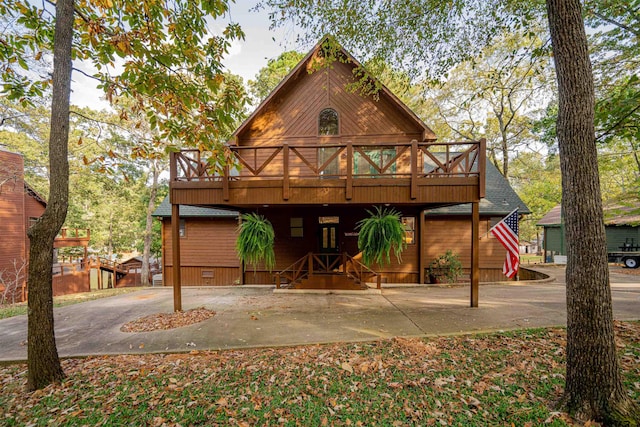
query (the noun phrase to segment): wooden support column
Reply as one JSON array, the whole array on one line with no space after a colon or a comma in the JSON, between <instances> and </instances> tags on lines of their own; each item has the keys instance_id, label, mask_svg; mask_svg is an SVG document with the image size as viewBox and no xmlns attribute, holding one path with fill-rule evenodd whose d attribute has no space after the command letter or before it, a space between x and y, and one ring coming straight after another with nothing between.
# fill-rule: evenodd
<instances>
[{"instance_id":1,"label":"wooden support column","mask_svg":"<svg viewBox=\"0 0 640 427\"><path fill-rule=\"evenodd\" d=\"M417 140L411 140L411 176L410 199L417 199L417 185L418 163L418 144Z\"/></svg>"},{"instance_id":2,"label":"wooden support column","mask_svg":"<svg viewBox=\"0 0 640 427\"><path fill-rule=\"evenodd\" d=\"M424 285L425 281L425 272L426 264L424 258L424 238L425 234L424 230L425 226L425 214L424 209L421 209L417 221L417 229L415 232L415 238L417 238L418 252L419 278L419 283Z\"/></svg>"},{"instance_id":3,"label":"wooden support column","mask_svg":"<svg viewBox=\"0 0 640 427\"><path fill-rule=\"evenodd\" d=\"M182 311L181 298L181 275L180 252L180 217L179 213L180 209L178 204L172 204L171 228L172 248L172 274L174 301L174 311L177 312Z\"/></svg>"},{"instance_id":4,"label":"wooden support column","mask_svg":"<svg viewBox=\"0 0 640 427\"><path fill-rule=\"evenodd\" d=\"M478 307L479 297L478 299L479 289L479 211L479 201L477 201L472 203L472 229L471 262L471 270L470 279L471 284L470 307Z\"/></svg>"},{"instance_id":5,"label":"wooden support column","mask_svg":"<svg viewBox=\"0 0 640 427\"><path fill-rule=\"evenodd\" d=\"M282 196L285 201L289 199L290 186L289 177L289 146L287 143L283 143L282 149L283 153L283 194Z\"/></svg>"},{"instance_id":6,"label":"wooden support column","mask_svg":"<svg viewBox=\"0 0 640 427\"><path fill-rule=\"evenodd\" d=\"M480 181L479 184L479 198L484 198L486 191L486 139L482 138L479 142L478 172Z\"/></svg>"},{"instance_id":7,"label":"wooden support column","mask_svg":"<svg viewBox=\"0 0 640 427\"><path fill-rule=\"evenodd\" d=\"M347 143L346 174L346 181L345 200L351 200L353 196L353 147L352 142L348 141Z\"/></svg>"},{"instance_id":8,"label":"wooden support column","mask_svg":"<svg viewBox=\"0 0 640 427\"><path fill-rule=\"evenodd\" d=\"M225 164L224 168L223 187L223 200L228 202L229 198L229 190L230 172L230 168L228 164Z\"/></svg>"}]
</instances>

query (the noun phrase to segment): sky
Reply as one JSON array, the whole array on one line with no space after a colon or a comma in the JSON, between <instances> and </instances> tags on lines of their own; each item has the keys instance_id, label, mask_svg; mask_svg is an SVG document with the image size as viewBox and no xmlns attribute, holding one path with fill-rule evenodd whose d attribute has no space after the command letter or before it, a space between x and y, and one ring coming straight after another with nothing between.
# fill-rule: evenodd
<instances>
[{"instance_id":1,"label":"sky","mask_svg":"<svg viewBox=\"0 0 640 427\"><path fill-rule=\"evenodd\" d=\"M266 11L257 12L249 10L255 6L255 0L237 0L230 4L230 16L219 20L219 29L228 23L229 19L240 24L245 34L245 40L241 42L234 42L226 59L225 64L230 72L242 76L246 85L248 80L253 79L259 70L266 65L268 60L277 57L284 51L293 49L306 50L295 45L296 34L290 29L279 28L274 30L269 29L270 22ZM104 98L103 90L97 88L94 80L74 71L73 76L71 103L80 107L88 107L100 110L109 108L109 104ZM96 71L83 64L74 64L74 66L86 72L91 73ZM211 28L216 29L215 23Z\"/></svg>"}]
</instances>

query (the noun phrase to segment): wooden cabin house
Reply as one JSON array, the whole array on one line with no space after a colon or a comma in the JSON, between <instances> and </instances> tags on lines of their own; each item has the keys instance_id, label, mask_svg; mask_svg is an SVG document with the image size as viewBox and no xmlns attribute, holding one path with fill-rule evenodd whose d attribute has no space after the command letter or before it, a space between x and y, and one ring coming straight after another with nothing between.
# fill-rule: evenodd
<instances>
[{"instance_id":1,"label":"wooden cabin house","mask_svg":"<svg viewBox=\"0 0 640 427\"><path fill-rule=\"evenodd\" d=\"M21 154L0 150L0 232L2 236L0 240L0 296L4 296L4 302L17 302L26 300L28 294L27 285L30 242L27 233L28 228L43 214L46 208L46 200L24 180L24 161ZM89 279L87 265L81 261L67 262L63 259L57 259L52 267L53 278L52 285L54 296L89 291ZM69 229L63 228L54 241L54 249L66 247L83 247L86 260L90 234L90 230Z\"/></svg>"},{"instance_id":2,"label":"wooden cabin house","mask_svg":"<svg viewBox=\"0 0 640 427\"><path fill-rule=\"evenodd\" d=\"M32 222L36 221L44 212L46 204L45 200L32 188L24 180L24 160L20 154L0 150L0 231L2 235L0 239L0 295L6 292L6 296L8 302L25 300L26 294L27 261L29 254L29 240L26 233Z\"/></svg>"},{"instance_id":3,"label":"wooden cabin house","mask_svg":"<svg viewBox=\"0 0 640 427\"><path fill-rule=\"evenodd\" d=\"M163 272L166 285L173 285L178 311L181 284L206 284L257 283L313 288L359 288L361 282L381 277L388 282L424 283L426 270L431 257L449 247L452 241L464 241L462 256L471 281L471 306L477 306L477 290L480 274L480 235L490 218L481 224L480 207L485 194L486 158L484 140L454 143L436 142L436 136L418 117L384 86L374 94L365 96L348 89L361 65L342 48L336 55L325 55L325 39L313 48L309 53L239 127L228 144L229 154L237 167L226 166L221 174L198 149L172 153L170 171L170 217L165 204L163 235ZM391 207L400 212L406 229L406 247L399 262L393 258L390 265L363 266L359 260L357 223L375 206ZM238 213L257 212L273 223L276 237L276 266L272 273L261 267L244 271L237 261L234 248ZM467 211L455 220L445 211L431 215L430 211L466 203ZM501 250L491 268L501 269L505 251ZM499 243L485 245L498 252ZM218 214L207 214L206 209L216 209Z\"/></svg>"}]
</instances>

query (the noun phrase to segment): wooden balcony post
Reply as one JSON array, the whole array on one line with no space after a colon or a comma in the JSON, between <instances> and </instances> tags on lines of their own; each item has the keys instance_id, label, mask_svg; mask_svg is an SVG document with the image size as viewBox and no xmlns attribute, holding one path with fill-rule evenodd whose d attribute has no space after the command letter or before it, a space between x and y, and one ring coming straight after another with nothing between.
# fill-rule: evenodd
<instances>
[{"instance_id":1,"label":"wooden balcony post","mask_svg":"<svg viewBox=\"0 0 640 427\"><path fill-rule=\"evenodd\" d=\"M424 246L425 231L424 233L425 221L425 212L422 208L418 217L418 221L416 233L417 243L418 254L419 276L419 284L426 284L425 278L425 274L426 264L424 257L425 253Z\"/></svg>"},{"instance_id":2,"label":"wooden balcony post","mask_svg":"<svg viewBox=\"0 0 640 427\"><path fill-rule=\"evenodd\" d=\"M276 289L280 289L281 284L281 278L280 273L276 273Z\"/></svg>"},{"instance_id":3,"label":"wooden balcony post","mask_svg":"<svg viewBox=\"0 0 640 427\"><path fill-rule=\"evenodd\" d=\"M478 164L479 186L479 198L485 198L486 178L486 139L482 138L479 142L479 148Z\"/></svg>"},{"instance_id":4,"label":"wooden balcony post","mask_svg":"<svg viewBox=\"0 0 640 427\"><path fill-rule=\"evenodd\" d=\"M170 155L170 182L172 182L176 181L177 175L177 157L178 153L176 152L171 152Z\"/></svg>"},{"instance_id":5,"label":"wooden balcony post","mask_svg":"<svg viewBox=\"0 0 640 427\"><path fill-rule=\"evenodd\" d=\"M182 311L181 300L181 275L180 252L180 235L179 231L180 225L179 204L172 204L171 228L172 250L172 275L174 299L174 311L177 312Z\"/></svg>"},{"instance_id":6,"label":"wooden balcony post","mask_svg":"<svg viewBox=\"0 0 640 427\"><path fill-rule=\"evenodd\" d=\"M478 299L479 287L479 201L472 202L472 223L471 268L471 278L470 303L471 307L478 307L479 297Z\"/></svg>"},{"instance_id":7,"label":"wooden balcony post","mask_svg":"<svg viewBox=\"0 0 640 427\"><path fill-rule=\"evenodd\" d=\"M228 201L229 199L229 189L230 173L230 169L228 163L224 166L223 187L223 197L224 201Z\"/></svg>"},{"instance_id":8,"label":"wooden balcony post","mask_svg":"<svg viewBox=\"0 0 640 427\"><path fill-rule=\"evenodd\" d=\"M351 200L353 196L353 145L351 141L349 141L346 148L347 152L346 163L346 185L345 196L346 200Z\"/></svg>"},{"instance_id":9,"label":"wooden balcony post","mask_svg":"<svg viewBox=\"0 0 640 427\"><path fill-rule=\"evenodd\" d=\"M376 277L377 283L376 281L377 289L381 289L381 275L378 274Z\"/></svg>"},{"instance_id":10,"label":"wooden balcony post","mask_svg":"<svg viewBox=\"0 0 640 427\"><path fill-rule=\"evenodd\" d=\"M411 140L411 176L410 199L417 199L417 185L418 163L418 144L417 140Z\"/></svg>"},{"instance_id":11,"label":"wooden balcony post","mask_svg":"<svg viewBox=\"0 0 640 427\"><path fill-rule=\"evenodd\" d=\"M287 143L283 143L282 151L283 153L283 200L288 200L289 198L290 183L289 180L289 146Z\"/></svg>"},{"instance_id":12,"label":"wooden balcony post","mask_svg":"<svg viewBox=\"0 0 640 427\"><path fill-rule=\"evenodd\" d=\"M313 253L309 252L308 257L308 275L309 277L313 276Z\"/></svg>"}]
</instances>

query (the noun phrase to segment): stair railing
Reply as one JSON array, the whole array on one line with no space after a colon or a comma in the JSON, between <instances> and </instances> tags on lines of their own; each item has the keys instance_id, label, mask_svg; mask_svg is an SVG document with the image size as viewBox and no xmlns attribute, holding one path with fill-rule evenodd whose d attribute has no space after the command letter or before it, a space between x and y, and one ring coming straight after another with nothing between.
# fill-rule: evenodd
<instances>
[{"instance_id":1,"label":"stair railing","mask_svg":"<svg viewBox=\"0 0 640 427\"><path fill-rule=\"evenodd\" d=\"M353 257L346 253L344 253L345 260L343 263L343 272L347 275L361 283L369 281L375 277L376 288L381 290L381 282L382 276Z\"/></svg>"}]
</instances>

